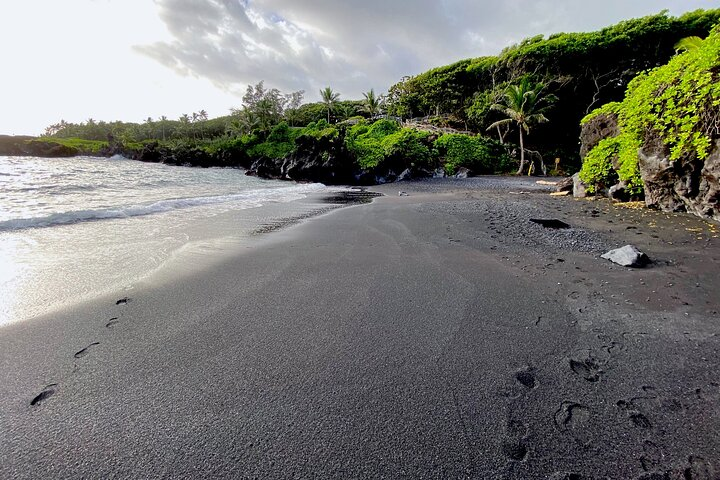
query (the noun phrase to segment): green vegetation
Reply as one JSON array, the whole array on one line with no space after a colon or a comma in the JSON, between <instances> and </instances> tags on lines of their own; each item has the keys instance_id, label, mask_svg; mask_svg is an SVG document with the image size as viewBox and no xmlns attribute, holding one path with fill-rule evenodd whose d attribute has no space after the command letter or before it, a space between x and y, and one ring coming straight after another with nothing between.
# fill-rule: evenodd
<instances>
[{"instance_id":1,"label":"green vegetation","mask_svg":"<svg viewBox=\"0 0 720 480\"><path fill-rule=\"evenodd\" d=\"M78 154L91 155L97 155L109 146L107 141L88 140L77 138L54 138L52 139L43 139L41 140L52 144L56 144L77 150Z\"/></svg>"},{"instance_id":2,"label":"green vegetation","mask_svg":"<svg viewBox=\"0 0 720 480\"><path fill-rule=\"evenodd\" d=\"M553 122L538 125L527 146L549 157L561 157L565 167L580 168L577 144L580 120L597 106L622 99L631 80L643 71L666 64L675 53L675 44L683 38L693 36L705 37L720 19L720 9L691 12L676 18L664 12L643 18L628 20L596 32L582 33L560 33L546 37L540 36L529 38L495 56L462 60L451 65L436 68L413 77L406 77L389 89L386 107L388 114L404 118L445 115L477 132L485 132L488 126L504 117L490 107L499 102L509 85L519 83L523 77L545 84L545 93L554 95L559 99L546 114ZM519 139L516 125L511 132L501 128L495 130L502 142L508 134Z\"/></svg>"},{"instance_id":3,"label":"green vegetation","mask_svg":"<svg viewBox=\"0 0 720 480\"><path fill-rule=\"evenodd\" d=\"M295 140L298 134L298 129L290 129L286 122L275 125L265 141L256 144L247 149L247 154L252 158L266 157L276 159L282 159L294 150Z\"/></svg>"},{"instance_id":4,"label":"green vegetation","mask_svg":"<svg viewBox=\"0 0 720 480\"><path fill-rule=\"evenodd\" d=\"M601 141L587 156L581 172L581 177L593 190L599 185L608 185L614 173L611 167L612 159L618 163L617 177L628 184L631 192L638 193L643 190L638 165L638 151L644 145L650 144L657 137L668 150L670 161L681 161L688 158L706 159L713 139L720 136L717 115L720 104L720 29L715 28L707 39L673 58L668 64L637 76L630 84L624 100L620 103L612 103L594 111L582 120L586 123L598 115L611 113L617 114L620 132L617 137Z\"/></svg>"},{"instance_id":5,"label":"green vegetation","mask_svg":"<svg viewBox=\"0 0 720 480\"><path fill-rule=\"evenodd\" d=\"M467 59L411 77L404 77L382 96L369 89L360 100L343 100L330 86L320 91L321 101L303 104L303 91L288 93L266 88L263 82L248 87L240 109L232 109L228 116L210 119L204 110L180 116L177 120L147 118L141 123L104 122L91 119L79 124L64 122L49 126L43 140L71 142L61 145L66 153L73 149L96 152L122 152L153 161L194 162L192 155L198 155L197 165L248 166L258 159L283 159L298 152L330 160L357 173L367 172L379 176L408 169L425 172L442 166L450 175L465 166L476 173L523 172L527 152L561 160L564 171L580 168L577 144L580 120L599 105L609 104L605 111L616 109L621 119L622 135L600 143L588 156L582 174L594 187L609 184L618 176L637 192L641 186L634 154L643 141L643 124L657 129L676 159L691 152L706 154L708 146L706 100L715 98L715 80L702 65L712 63L709 41L700 42L720 19L720 9L692 12L676 18L664 13L623 22L593 33L567 33L529 38L495 56ZM691 79L657 77L666 73L641 73L665 64L679 51L686 51L675 60L677 72L687 67ZM629 85L630 90L623 104L612 104L622 100ZM78 139L97 142L80 145ZM387 118L372 122L384 112ZM673 88L661 90L665 83Z\"/></svg>"},{"instance_id":6,"label":"green vegetation","mask_svg":"<svg viewBox=\"0 0 720 480\"><path fill-rule=\"evenodd\" d=\"M457 134L444 134L437 139L434 144L445 170L448 175L454 175L460 167L465 167L478 174L501 173L507 172L510 160L506 151L500 142L486 137Z\"/></svg>"},{"instance_id":7,"label":"green vegetation","mask_svg":"<svg viewBox=\"0 0 720 480\"><path fill-rule=\"evenodd\" d=\"M383 98L375 95L374 89L373 89L363 94L364 98L363 103L363 107L364 111L368 113L372 117L380 114L382 110Z\"/></svg>"},{"instance_id":8,"label":"green vegetation","mask_svg":"<svg viewBox=\"0 0 720 480\"><path fill-rule=\"evenodd\" d=\"M335 107L338 100L339 100L340 94L333 91L330 87L326 87L326 88L320 91L322 102L325 106L327 111L327 122L330 123L330 117L332 112Z\"/></svg>"},{"instance_id":9,"label":"green vegetation","mask_svg":"<svg viewBox=\"0 0 720 480\"><path fill-rule=\"evenodd\" d=\"M543 96L544 85L540 83L533 83L526 76L516 85L508 85L500 103L493 104L490 108L500 112L507 117L491 124L487 130L499 127L503 125L514 124L519 128L520 163L517 175L522 174L525 164L524 132L529 135L531 125L548 122L543 113L555 99L553 95Z\"/></svg>"}]
</instances>

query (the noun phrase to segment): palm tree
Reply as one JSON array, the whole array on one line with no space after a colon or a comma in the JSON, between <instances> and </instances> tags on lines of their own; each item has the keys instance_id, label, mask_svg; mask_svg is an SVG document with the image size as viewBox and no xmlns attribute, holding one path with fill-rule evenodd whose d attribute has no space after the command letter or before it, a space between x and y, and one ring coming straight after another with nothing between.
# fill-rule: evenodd
<instances>
[{"instance_id":1,"label":"palm tree","mask_svg":"<svg viewBox=\"0 0 720 480\"><path fill-rule=\"evenodd\" d=\"M334 107L340 96L340 94L333 91L329 86L324 89L319 91L323 102L326 106L327 110L327 120L330 124L330 115L331 111Z\"/></svg>"},{"instance_id":2,"label":"palm tree","mask_svg":"<svg viewBox=\"0 0 720 480\"><path fill-rule=\"evenodd\" d=\"M161 116L160 120L162 135L162 140L164 141L166 140L165 129L167 120L168 120L166 116L162 115L164 116Z\"/></svg>"},{"instance_id":3,"label":"palm tree","mask_svg":"<svg viewBox=\"0 0 720 480\"><path fill-rule=\"evenodd\" d=\"M373 88L368 92L363 94L364 98L364 102L363 109L373 117L381 112L380 111L382 104L382 97L376 97Z\"/></svg>"},{"instance_id":4,"label":"palm tree","mask_svg":"<svg viewBox=\"0 0 720 480\"><path fill-rule=\"evenodd\" d=\"M188 114L182 114L179 118L180 125L179 126L180 138L184 137L187 135L187 131L191 120Z\"/></svg>"},{"instance_id":5,"label":"palm tree","mask_svg":"<svg viewBox=\"0 0 720 480\"><path fill-rule=\"evenodd\" d=\"M690 37L685 37L678 41L674 46L676 52L680 52L691 51L696 49L702 45L703 39L698 36L688 36Z\"/></svg>"},{"instance_id":6,"label":"palm tree","mask_svg":"<svg viewBox=\"0 0 720 480\"><path fill-rule=\"evenodd\" d=\"M500 103L492 104L491 109L501 112L508 118L495 122L489 126L488 131L501 125L517 124L519 131L520 153L520 164L517 174L521 175L525 165L524 132L529 135L531 124L548 122L543 113L556 98L554 95L543 95L542 91L545 86L541 83L533 83L526 77L517 85L510 85L505 91Z\"/></svg>"},{"instance_id":7,"label":"palm tree","mask_svg":"<svg viewBox=\"0 0 720 480\"><path fill-rule=\"evenodd\" d=\"M200 122L200 134L202 139L204 139L204 125L206 121L207 123L208 117L208 113L203 109L201 109L197 114L197 121Z\"/></svg>"}]
</instances>

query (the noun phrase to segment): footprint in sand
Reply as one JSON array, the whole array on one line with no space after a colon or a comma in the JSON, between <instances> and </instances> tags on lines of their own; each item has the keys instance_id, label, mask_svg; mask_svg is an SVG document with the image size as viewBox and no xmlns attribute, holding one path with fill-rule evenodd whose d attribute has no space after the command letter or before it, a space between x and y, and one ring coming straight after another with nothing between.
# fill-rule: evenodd
<instances>
[{"instance_id":1,"label":"footprint in sand","mask_svg":"<svg viewBox=\"0 0 720 480\"><path fill-rule=\"evenodd\" d=\"M650 440L645 440L643 444L643 453L640 460L643 470L648 471L654 470L660 467L665 455L662 450L657 444Z\"/></svg>"},{"instance_id":2,"label":"footprint in sand","mask_svg":"<svg viewBox=\"0 0 720 480\"><path fill-rule=\"evenodd\" d=\"M515 377L516 381L525 387L529 389L533 389L537 387L537 382L535 376L531 367L527 367L516 372Z\"/></svg>"},{"instance_id":3,"label":"footprint in sand","mask_svg":"<svg viewBox=\"0 0 720 480\"><path fill-rule=\"evenodd\" d=\"M572 371L579 376L590 382L596 382L600 380L602 374L604 373L598 364L596 360L590 357L583 360L570 359L569 364Z\"/></svg>"},{"instance_id":4,"label":"footprint in sand","mask_svg":"<svg viewBox=\"0 0 720 480\"><path fill-rule=\"evenodd\" d=\"M501 445L501 451L508 461L524 461L528 455L528 448L526 442L528 431L528 426L517 420L510 420L506 428L506 436Z\"/></svg>"},{"instance_id":5,"label":"footprint in sand","mask_svg":"<svg viewBox=\"0 0 720 480\"><path fill-rule=\"evenodd\" d=\"M31 400L30 405L35 406L41 403L56 393L58 385L56 384L49 384L37 395Z\"/></svg>"},{"instance_id":6,"label":"footprint in sand","mask_svg":"<svg viewBox=\"0 0 720 480\"><path fill-rule=\"evenodd\" d=\"M83 357L87 355L93 347L99 345L99 342L93 342L93 343L75 353L74 357L78 359Z\"/></svg>"},{"instance_id":7,"label":"footprint in sand","mask_svg":"<svg viewBox=\"0 0 720 480\"><path fill-rule=\"evenodd\" d=\"M589 446L590 441L587 427L590 419L590 410L587 406L571 401L564 401L554 415L554 422L558 430L573 437L585 447Z\"/></svg>"},{"instance_id":8,"label":"footprint in sand","mask_svg":"<svg viewBox=\"0 0 720 480\"><path fill-rule=\"evenodd\" d=\"M105 324L106 328L112 329L116 325L120 322L119 321L118 317L113 317L109 319L109 321Z\"/></svg>"},{"instance_id":9,"label":"footprint in sand","mask_svg":"<svg viewBox=\"0 0 720 480\"><path fill-rule=\"evenodd\" d=\"M528 452L527 447L520 441L509 440L505 440L502 445L502 450L503 454L508 460L513 461L523 461L526 459Z\"/></svg>"},{"instance_id":10,"label":"footprint in sand","mask_svg":"<svg viewBox=\"0 0 720 480\"><path fill-rule=\"evenodd\" d=\"M616 405L627 413L628 417L632 424L640 428L651 428L652 426L650 421L638 408L632 401L619 400Z\"/></svg>"},{"instance_id":11,"label":"footprint in sand","mask_svg":"<svg viewBox=\"0 0 720 480\"><path fill-rule=\"evenodd\" d=\"M129 297L125 297L116 301L116 305L124 305L128 303L131 299Z\"/></svg>"},{"instance_id":12,"label":"footprint in sand","mask_svg":"<svg viewBox=\"0 0 720 480\"><path fill-rule=\"evenodd\" d=\"M703 458L698 456L690 456L688 459L688 467L683 472L683 478L687 480L716 480L717 478L715 470L711 464Z\"/></svg>"}]
</instances>

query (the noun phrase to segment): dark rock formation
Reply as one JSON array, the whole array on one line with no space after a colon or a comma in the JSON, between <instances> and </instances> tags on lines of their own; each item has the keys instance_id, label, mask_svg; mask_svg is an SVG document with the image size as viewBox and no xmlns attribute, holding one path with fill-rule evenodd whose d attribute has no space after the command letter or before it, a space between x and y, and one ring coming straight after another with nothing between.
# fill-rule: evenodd
<instances>
[{"instance_id":1,"label":"dark rock formation","mask_svg":"<svg viewBox=\"0 0 720 480\"><path fill-rule=\"evenodd\" d=\"M608 191L608 195L611 199L622 202L628 202L631 198L630 192L628 191L628 187L627 183L623 181L619 181L616 185L612 186Z\"/></svg>"},{"instance_id":2,"label":"dark rock formation","mask_svg":"<svg viewBox=\"0 0 720 480\"><path fill-rule=\"evenodd\" d=\"M267 158L269 157L262 157L254 161L246 173L245 175L256 176L267 179L280 179L282 175L282 160Z\"/></svg>"},{"instance_id":3,"label":"dark rock formation","mask_svg":"<svg viewBox=\"0 0 720 480\"><path fill-rule=\"evenodd\" d=\"M659 139L649 138L639 152L639 165L645 188L645 201L648 206L658 208L664 211L688 212L720 221L720 209L718 205L720 198L720 140L716 141L715 145L707 158L703 161L696 158L688 158L672 161L669 152Z\"/></svg>"},{"instance_id":4,"label":"dark rock formation","mask_svg":"<svg viewBox=\"0 0 720 480\"><path fill-rule=\"evenodd\" d=\"M581 145L580 150L580 155L582 159L602 140L606 138L611 138L617 136L619 132L618 121L617 115L613 114L603 114L595 117L586 123L582 125L580 140Z\"/></svg>"},{"instance_id":5,"label":"dark rock formation","mask_svg":"<svg viewBox=\"0 0 720 480\"><path fill-rule=\"evenodd\" d=\"M648 128L642 148L638 151L638 165L644 185L644 195L646 204L650 207L673 212L688 212L702 217L720 220L720 140L715 139L715 144L707 158L703 160L690 156L676 160L671 160L669 150L660 137ZM616 115L609 114L597 116L582 126L580 155L584 159L587 154L600 140L615 136L619 133ZM627 185L622 181L608 189L607 195L615 200L626 201L633 198L627 190ZM576 175L574 196L586 196L583 186ZM613 168L620 169L616 159L612 159Z\"/></svg>"},{"instance_id":6,"label":"dark rock formation","mask_svg":"<svg viewBox=\"0 0 720 480\"><path fill-rule=\"evenodd\" d=\"M16 156L59 157L70 157L78 155L82 153L78 149L58 144L53 142L26 136L12 136L2 135L0 138L0 155Z\"/></svg>"},{"instance_id":7,"label":"dark rock formation","mask_svg":"<svg viewBox=\"0 0 720 480\"><path fill-rule=\"evenodd\" d=\"M23 149L23 145L29 141L34 139L34 137L28 136L20 136L0 135L0 155L7 156L27 155Z\"/></svg>"},{"instance_id":8,"label":"dark rock formation","mask_svg":"<svg viewBox=\"0 0 720 480\"><path fill-rule=\"evenodd\" d=\"M320 137L319 139L308 135L302 135L296 139L296 149L284 159L280 161L280 178L298 181L312 181L327 184L350 184L354 178L353 165L345 148L343 130L337 138Z\"/></svg>"}]
</instances>

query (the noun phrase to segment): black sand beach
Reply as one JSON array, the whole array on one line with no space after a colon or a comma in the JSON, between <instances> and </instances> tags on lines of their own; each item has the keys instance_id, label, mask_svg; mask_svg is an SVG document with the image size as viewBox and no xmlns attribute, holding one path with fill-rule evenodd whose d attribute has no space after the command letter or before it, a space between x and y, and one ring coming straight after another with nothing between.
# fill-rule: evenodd
<instances>
[{"instance_id":1,"label":"black sand beach","mask_svg":"<svg viewBox=\"0 0 720 480\"><path fill-rule=\"evenodd\" d=\"M720 305L718 267L720 248L715 227L697 218L622 207L607 202L552 197L531 179L479 179L390 184L373 189L387 195L260 235L253 244L211 268L193 272L193 265L137 285L133 290L0 329L0 478L267 478L698 479L720 478ZM632 242L654 261L644 269L626 269L599 258L600 253ZM572 227L554 231L529 219L559 219Z\"/></svg>"}]
</instances>

